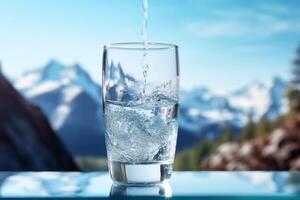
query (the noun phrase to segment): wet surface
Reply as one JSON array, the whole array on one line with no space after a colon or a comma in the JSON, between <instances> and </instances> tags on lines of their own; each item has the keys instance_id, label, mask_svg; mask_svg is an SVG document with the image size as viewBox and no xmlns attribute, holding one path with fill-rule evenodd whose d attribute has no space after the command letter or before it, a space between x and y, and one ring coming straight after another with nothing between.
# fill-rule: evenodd
<instances>
[{"instance_id":1,"label":"wet surface","mask_svg":"<svg viewBox=\"0 0 300 200\"><path fill-rule=\"evenodd\" d=\"M16 173L0 172L0 179L1 187L0 194L2 198L76 198L91 199L138 198L146 197L153 198L155 197L165 199L248 199L262 199L300 199L300 172L282 172L175 172L169 182L160 185L144 186L127 186L113 185L108 173L104 172L78 173L80 172L24 172Z\"/></svg>"}]
</instances>

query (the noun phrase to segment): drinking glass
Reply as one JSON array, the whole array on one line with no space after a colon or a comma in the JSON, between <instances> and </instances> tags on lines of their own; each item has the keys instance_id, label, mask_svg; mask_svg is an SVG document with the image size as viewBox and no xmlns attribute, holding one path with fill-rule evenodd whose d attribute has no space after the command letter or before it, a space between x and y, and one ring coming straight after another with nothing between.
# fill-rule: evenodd
<instances>
[{"instance_id":1,"label":"drinking glass","mask_svg":"<svg viewBox=\"0 0 300 200\"><path fill-rule=\"evenodd\" d=\"M158 183L170 178L174 160L178 127L179 93L179 71L178 48L176 45L160 43L117 43L104 46L103 60L102 83L103 103L105 127L105 137L110 175L115 183L128 184L149 184Z\"/></svg>"}]
</instances>

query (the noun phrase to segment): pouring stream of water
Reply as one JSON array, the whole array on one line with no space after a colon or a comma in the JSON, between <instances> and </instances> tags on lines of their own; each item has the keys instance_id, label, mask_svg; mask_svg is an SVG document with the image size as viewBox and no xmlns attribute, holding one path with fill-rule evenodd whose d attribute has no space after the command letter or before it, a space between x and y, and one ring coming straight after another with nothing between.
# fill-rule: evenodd
<instances>
[{"instance_id":1,"label":"pouring stream of water","mask_svg":"<svg viewBox=\"0 0 300 200\"><path fill-rule=\"evenodd\" d=\"M147 76L147 73L149 68L148 64L146 62L148 39L147 29L148 21L148 2L147 0L143 0L143 20L142 33L142 37L144 48L144 50L141 64L143 71L143 76L144 80L143 91L142 95L143 99L145 98L146 94Z\"/></svg>"}]
</instances>

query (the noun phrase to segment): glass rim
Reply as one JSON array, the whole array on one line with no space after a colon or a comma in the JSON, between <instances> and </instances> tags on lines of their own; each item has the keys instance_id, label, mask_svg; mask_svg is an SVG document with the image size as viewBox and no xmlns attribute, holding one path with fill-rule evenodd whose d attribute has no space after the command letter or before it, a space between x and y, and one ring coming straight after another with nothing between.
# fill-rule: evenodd
<instances>
[{"instance_id":1,"label":"glass rim","mask_svg":"<svg viewBox=\"0 0 300 200\"><path fill-rule=\"evenodd\" d=\"M108 49L127 50L166 50L177 49L178 47L177 45L168 43L152 42L147 42L147 46L145 49L145 46L143 42L121 42L119 43L112 43L104 45L103 49Z\"/></svg>"}]
</instances>

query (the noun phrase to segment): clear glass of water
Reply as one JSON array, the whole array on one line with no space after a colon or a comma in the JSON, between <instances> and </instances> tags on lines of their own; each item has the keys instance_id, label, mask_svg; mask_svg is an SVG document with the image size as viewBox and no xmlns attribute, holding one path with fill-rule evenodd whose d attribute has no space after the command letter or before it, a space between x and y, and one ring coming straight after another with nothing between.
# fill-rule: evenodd
<instances>
[{"instance_id":1,"label":"clear glass of water","mask_svg":"<svg viewBox=\"0 0 300 200\"><path fill-rule=\"evenodd\" d=\"M179 72L178 49L176 45L159 43L119 43L104 46L103 60L102 85L105 128L105 137L110 175L115 183L126 184L150 184L159 183L170 178L175 154L178 126L179 94Z\"/></svg>"}]
</instances>

